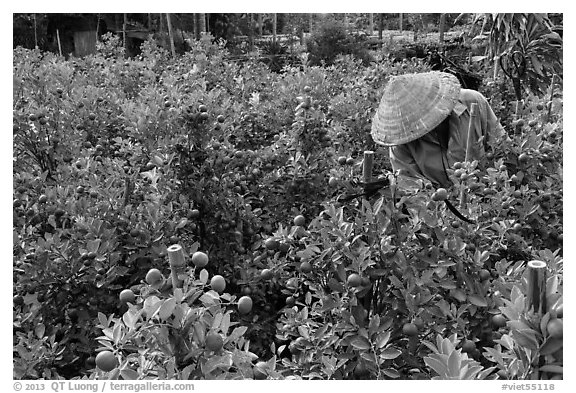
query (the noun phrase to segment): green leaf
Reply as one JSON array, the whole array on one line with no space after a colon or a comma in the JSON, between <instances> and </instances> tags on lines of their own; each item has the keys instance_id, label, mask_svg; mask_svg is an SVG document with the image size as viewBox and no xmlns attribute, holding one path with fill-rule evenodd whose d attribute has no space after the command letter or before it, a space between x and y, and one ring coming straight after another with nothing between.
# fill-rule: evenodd
<instances>
[{"instance_id":1,"label":"green leaf","mask_svg":"<svg viewBox=\"0 0 576 393\"><path fill-rule=\"evenodd\" d=\"M120 370L120 374L123 380L138 380L139 376L139 373L136 371L131 369L125 368L127 369L122 369Z\"/></svg>"},{"instance_id":2,"label":"green leaf","mask_svg":"<svg viewBox=\"0 0 576 393\"><path fill-rule=\"evenodd\" d=\"M540 354L546 356L544 355L549 355L554 353L563 347L563 338L561 338L549 337L546 341L540 348Z\"/></svg>"},{"instance_id":3,"label":"green leaf","mask_svg":"<svg viewBox=\"0 0 576 393\"><path fill-rule=\"evenodd\" d=\"M216 330L217 329L219 328L221 323L224 318L224 314L223 316L220 312L214 316L214 320L212 322L212 329Z\"/></svg>"},{"instance_id":4,"label":"green leaf","mask_svg":"<svg viewBox=\"0 0 576 393\"><path fill-rule=\"evenodd\" d=\"M362 350L367 350L371 348L370 342L364 337L362 336L356 335L358 336L353 337L350 343L355 349Z\"/></svg>"},{"instance_id":5,"label":"green leaf","mask_svg":"<svg viewBox=\"0 0 576 393\"><path fill-rule=\"evenodd\" d=\"M390 336L390 331L386 331L379 334L378 335L376 341L376 348L380 349L385 347L389 340Z\"/></svg>"},{"instance_id":6,"label":"green leaf","mask_svg":"<svg viewBox=\"0 0 576 393\"><path fill-rule=\"evenodd\" d=\"M165 300L161 306L160 307L158 314L161 320L165 321L166 320L170 317L171 317L174 310L176 306L176 301L172 298L168 298L170 299Z\"/></svg>"},{"instance_id":7,"label":"green leaf","mask_svg":"<svg viewBox=\"0 0 576 393\"><path fill-rule=\"evenodd\" d=\"M541 367L540 366L540 371L555 373L559 374L563 374L563 367L558 365L545 365Z\"/></svg>"},{"instance_id":8,"label":"green leaf","mask_svg":"<svg viewBox=\"0 0 576 393\"><path fill-rule=\"evenodd\" d=\"M396 348L390 347L388 348L387 348L381 352L380 353L380 357L384 358L389 360L397 358L402 352Z\"/></svg>"},{"instance_id":9,"label":"green leaf","mask_svg":"<svg viewBox=\"0 0 576 393\"><path fill-rule=\"evenodd\" d=\"M426 365L432 369L441 377L446 377L448 373L447 372L447 367L445 363L438 359L438 357L442 355L439 355L435 354L430 356L424 357L424 361Z\"/></svg>"},{"instance_id":10,"label":"green leaf","mask_svg":"<svg viewBox=\"0 0 576 393\"><path fill-rule=\"evenodd\" d=\"M468 298L469 302L479 307L487 307L487 302L485 298L479 295L473 294L471 295L469 295Z\"/></svg>"},{"instance_id":11,"label":"green leaf","mask_svg":"<svg viewBox=\"0 0 576 393\"><path fill-rule=\"evenodd\" d=\"M386 368L388 369L383 369L382 372L387 376L391 378L400 378L401 375L400 374L397 370L390 368Z\"/></svg>"},{"instance_id":12,"label":"green leaf","mask_svg":"<svg viewBox=\"0 0 576 393\"><path fill-rule=\"evenodd\" d=\"M455 377L459 377L460 375L461 367L461 363L460 354L458 351L454 350L450 354L448 358L448 371L450 376Z\"/></svg>"},{"instance_id":13,"label":"green leaf","mask_svg":"<svg viewBox=\"0 0 576 393\"><path fill-rule=\"evenodd\" d=\"M204 285L208 282L209 274L207 270L206 269L202 269L200 272L199 278L202 284Z\"/></svg>"},{"instance_id":14,"label":"green leaf","mask_svg":"<svg viewBox=\"0 0 576 393\"><path fill-rule=\"evenodd\" d=\"M227 334L230 327L231 322L230 317L231 311L229 311L225 313L222 319L220 326L221 331L226 335Z\"/></svg>"}]
</instances>

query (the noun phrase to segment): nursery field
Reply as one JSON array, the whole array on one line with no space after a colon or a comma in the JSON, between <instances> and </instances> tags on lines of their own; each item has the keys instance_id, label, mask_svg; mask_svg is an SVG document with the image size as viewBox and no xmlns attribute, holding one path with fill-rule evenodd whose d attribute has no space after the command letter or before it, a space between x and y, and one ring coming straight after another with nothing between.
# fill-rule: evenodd
<instances>
[{"instance_id":1,"label":"nursery field","mask_svg":"<svg viewBox=\"0 0 576 393\"><path fill-rule=\"evenodd\" d=\"M387 151L370 138L371 121L390 76L431 70L425 60L413 57L398 61L383 57L367 65L346 55L329 66L310 66L305 58L274 73L258 60L228 61L225 48L205 38L177 57L147 40L140 56L126 58L116 40L103 41L94 55L68 59L46 52L16 48L13 54L13 379L194 379L399 379L499 379L504 380L563 379L563 90L558 80L539 93L526 93L518 107L511 79L487 69L480 87L510 137L506 142L493 146L482 160L458 163L447 170L454 185L445 196L421 182L405 193L396 192ZM380 193L361 196L365 151L373 151L373 176L385 179ZM462 221L445 207L446 197L473 223ZM535 276L544 279L543 293L534 293ZM541 261L545 267L536 272L528 267L529 261Z\"/></svg>"}]
</instances>

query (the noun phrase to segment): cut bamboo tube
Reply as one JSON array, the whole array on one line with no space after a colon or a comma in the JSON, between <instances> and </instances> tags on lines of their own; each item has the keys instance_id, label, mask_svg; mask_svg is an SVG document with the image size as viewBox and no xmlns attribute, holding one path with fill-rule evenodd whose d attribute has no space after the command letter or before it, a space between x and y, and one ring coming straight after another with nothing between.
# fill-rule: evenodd
<instances>
[{"instance_id":1,"label":"cut bamboo tube","mask_svg":"<svg viewBox=\"0 0 576 393\"><path fill-rule=\"evenodd\" d=\"M184 253L182 246L175 244L170 246L167 250L171 271L172 285L174 289L178 288L182 288L183 284L183 280L178 277L185 273L185 267L186 265Z\"/></svg>"},{"instance_id":2,"label":"cut bamboo tube","mask_svg":"<svg viewBox=\"0 0 576 393\"><path fill-rule=\"evenodd\" d=\"M526 311L535 313L542 317L547 311L546 288L547 271L545 262L537 260L528 262L528 282L526 304Z\"/></svg>"},{"instance_id":3,"label":"cut bamboo tube","mask_svg":"<svg viewBox=\"0 0 576 393\"><path fill-rule=\"evenodd\" d=\"M59 51L59 55L62 56L62 50L60 37L59 33L59 29L56 30L57 36L57 40Z\"/></svg>"},{"instance_id":4,"label":"cut bamboo tube","mask_svg":"<svg viewBox=\"0 0 576 393\"><path fill-rule=\"evenodd\" d=\"M368 183L372 180L373 166L373 160L374 152L372 151L364 151L363 170L363 181L364 183Z\"/></svg>"},{"instance_id":5,"label":"cut bamboo tube","mask_svg":"<svg viewBox=\"0 0 576 393\"><path fill-rule=\"evenodd\" d=\"M469 162L470 157L471 141L471 134L476 131L476 123L478 110L477 103L471 103L469 125L467 135L465 157L465 162ZM461 184L460 195L460 206L463 210L467 205L467 199L464 184Z\"/></svg>"},{"instance_id":6,"label":"cut bamboo tube","mask_svg":"<svg viewBox=\"0 0 576 393\"><path fill-rule=\"evenodd\" d=\"M468 162L469 160L470 151L471 145L471 134L476 131L475 130L476 121L478 112L477 103L473 103L471 104L470 115L469 126L468 128L466 148L465 161Z\"/></svg>"}]
</instances>

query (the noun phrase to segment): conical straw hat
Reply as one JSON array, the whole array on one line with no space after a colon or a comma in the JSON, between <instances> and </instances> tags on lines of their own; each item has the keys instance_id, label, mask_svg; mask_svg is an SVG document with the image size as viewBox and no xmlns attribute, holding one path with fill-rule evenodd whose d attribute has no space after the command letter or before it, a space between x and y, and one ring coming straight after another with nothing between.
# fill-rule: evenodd
<instances>
[{"instance_id":1,"label":"conical straw hat","mask_svg":"<svg viewBox=\"0 0 576 393\"><path fill-rule=\"evenodd\" d=\"M401 145L417 139L435 128L451 113L459 97L461 87L457 78L451 74L434 71L425 73L401 75L391 78L385 89L378 109L372 121L371 133L374 141L379 144L387 146Z\"/></svg>"}]
</instances>

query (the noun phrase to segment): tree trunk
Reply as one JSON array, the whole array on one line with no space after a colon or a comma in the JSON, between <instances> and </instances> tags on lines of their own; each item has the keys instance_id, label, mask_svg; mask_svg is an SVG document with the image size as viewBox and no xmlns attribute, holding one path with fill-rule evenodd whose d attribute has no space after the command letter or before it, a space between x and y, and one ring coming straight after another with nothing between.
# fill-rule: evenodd
<instances>
[{"instance_id":1,"label":"tree trunk","mask_svg":"<svg viewBox=\"0 0 576 393\"><path fill-rule=\"evenodd\" d=\"M38 45L37 30L37 24L36 15L34 12L33 16L34 22L34 35L35 45L35 49L38 49Z\"/></svg>"},{"instance_id":2,"label":"tree trunk","mask_svg":"<svg viewBox=\"0 0 576 393\"><path fill-rule=\"evenodd\" d=\"M369 32L368 33L370 36L373 35L374 29L374 22L373 13L369 13L369 29L368 27Z\"/></svg>"},{"instance_id":3,"label":"tree trunk","mask_svg":"<svg viewBox=\"0 0 576 393\"><path fill-rule=\"evenodd\" d=\"M152 18L151 13L148 13L147 27L150 32L152 29Z\"/></svg>"},{"instance_id":4,"label":"tree trunk","mask_svg":"<svg viewBox=\"0 0 576 393\"><path fill-rule=\"evenodd\" d=\"M261 37L262 37L263 33L263 17L262 13L258 13L257 16L258 32L258 36Z\"/></svg>"},{"instance_id":5,"label":"tree trunk","mask_svg":"<svg viewBox=\"0 0 576 393\"><path fill-rule=\"evenodd\" d=\"M176 56L174 41L172 29L170 14L166 14L166 17L168 30L170 45L173 58L174 57Z\"/></svg>"},{"instance_id":6,"label":"tree trunk","mask_svg":"<svg viewBox=\"0 0 576 393\"><path fill-rule=\"evenodd\" d=\"M346 13L344 13L344 23L346 32L349 32L348 23L348 14Z\"/></svg>"},{"instance_id":7,"label":"tree trunk","mask_svg":"<svg viewBox=\"0 0 576 393\"><path fill-rule=\"evenodd\" d=\"M403 28L403 13L400 13L399 16L399 29L402 34Z\"/></svg>"},{"instance_id":8,"label":"tree trunk","mask_svg":"<svg viewBox=\"0 0 576 393\"><path fill-rule=\"evenodd\" d=\"M384 18L384 14L380 14L379 21L379 32L378 34L379 40L382 40L383 38Z\"/></svg>"},{"instance_id":9,"label":"tree trunk","mask_svg":"<svg viewBox=\"0 0 576 393\"><path fill-rule=\"evenodd\" d=\"M253 27L253 14L251 13L248 14L249 18L248 29L248 34L250 49L250 51L253 51L254 47Z\"/></svg>"},{"instance_id":10,"label":"tree trunk","mask_svg":"<svg viewBox=\"0 0 576 393\"><path fill-rule=\"evenodd\" d=\"M128 54L128 48L126 32L127 22L127 15L125 12L123 15L123 41L125 52L125 56L129 55Z\"/></svg>"},{"instance_id":11,"label":"tree trunk","mask_svg":"<svg viewBox=\"0 0 576 393\"><path fill-rule=\"evenodd\" d=\"M199 34L198 38L200 38L205 31L206 33L206 14L204 13L199 13L198 16L198 26Z\"/></svg>"},{"instance_id":12,"label":"tree trunk","mask_svg":"<svg viewBox=\"0 0 576 393\"><path fill-rule=\"evenodd\" d=\"M160 35L161 37L164 29L164 23L162 14L159 14L159 29Z\"/></svg>"},{"instance_id":13,"label":"tree trunk","mask_svg":"<svg viewBox=\"0 0 576 393\"><path fill-rule=\"evenodd\" d=\"M439 29L439 42L442 44L444 42L444 38L446 17L446 13L442 13L440 14Z\"/></svg>"},{"instance_id":14,"label":"tree trunk","mask_svg":"<svg viewBox=\"0 0 576 393\"><path fill-rule=\"evenodd\" d=\"M309 13L309 33L312 33L313 27L313 15L315 15L311 13L310 15Z\"/></svg>"},{"instance_id":15,"label":"tree trunk","mask_svg":"<svg viewBox=\"0 0 576 393\"><path fill-rule=\"evenodd\" d=\"M276 44L277 37L277 15L275 12L273 15L273 24L272 29L273 29L272 33L273 37L273 44Z\"/></svg>"},{"instance_id":16,"label":"tree trunk","mask_svg":"<svg viewBox=\"0 0 576 393\"><path fill-rule=\"evenodd\" d=\"M206 22L206 26L205 30L207 34L208 33L210 32L210 13L206 13L205 16Z\"/></svg>"}]
</instances>

